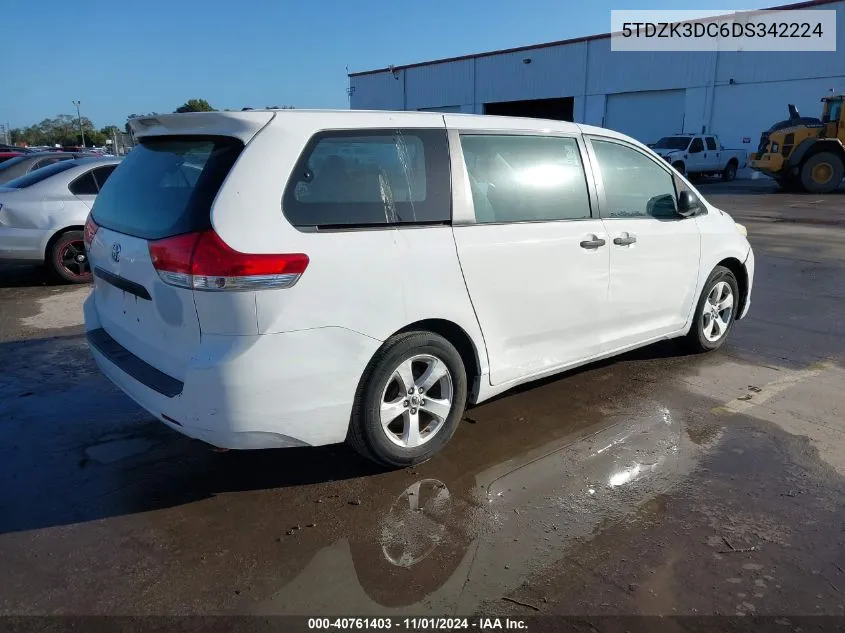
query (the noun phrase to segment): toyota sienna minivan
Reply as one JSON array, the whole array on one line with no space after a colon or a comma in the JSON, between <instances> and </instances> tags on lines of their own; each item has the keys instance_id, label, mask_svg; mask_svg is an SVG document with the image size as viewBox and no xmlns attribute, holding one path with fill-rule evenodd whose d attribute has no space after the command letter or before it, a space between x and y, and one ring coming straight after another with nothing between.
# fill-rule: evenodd
<instances>
[{"instance_id":1,"label":"toyota sienna minivan","mask_svg":"<svg viewBox=\"0 0 845 633\"><path fill-rule=\"evenodd\" d=\"M664 339L680 337L695 351L717 350L749 308L755 261L743 227L702 198L691 184L643 144L612 131L565 122L485 116L406 112L270 110L149 116L130 121L138 143L101 190L83 232L95 283L84 308L88 341L99 368L136 402L172 429L220 448L243 449L321 445L346 441L368 458L394 468L422 462L441 450L454 434L465 408L521 384Z\"/></svg>"}]
</instances>

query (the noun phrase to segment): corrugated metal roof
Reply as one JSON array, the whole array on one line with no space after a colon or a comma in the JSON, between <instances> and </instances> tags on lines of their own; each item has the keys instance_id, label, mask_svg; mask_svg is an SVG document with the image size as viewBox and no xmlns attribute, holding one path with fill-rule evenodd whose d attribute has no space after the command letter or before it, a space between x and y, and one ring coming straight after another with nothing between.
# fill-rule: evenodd
<instances>
[{"instance_id":1,"label":"corrugated metal roof","mask_svg":"<svg viewBox=\"0 0 845 633\"><path fill-rule=\"evenodd\" d=\"M491 56L508 53L534 50L595 40L610 38L611 32L588 36L511 48L440 59L372 70L349 73L348 77L355 77L392 71L397 71L424 66ZM793 10L818 7L819 6L840 2L843 0L807 0L807 1L763 9L760 11L787 10ZM698 21L713 20L717 16Z\"/></svg>"}]
</instances>

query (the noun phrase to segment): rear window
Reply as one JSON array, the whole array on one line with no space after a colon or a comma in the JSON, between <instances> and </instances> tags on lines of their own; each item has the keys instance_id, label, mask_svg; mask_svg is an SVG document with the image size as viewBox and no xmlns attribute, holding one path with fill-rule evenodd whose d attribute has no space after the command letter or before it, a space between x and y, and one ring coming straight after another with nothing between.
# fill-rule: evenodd
<instances>
[{"instance_id":1,"label":"rear window","mask_svg":"<svg viewBox=\"0 0 845 633\"><path fill-rule=\"evenodd\" d=\"M53 156L41 159L33 164L32 169L36 169L65 160L70 160L74 158L71 154L66 156Z\"/></svg>"},{"instance_id":2,"label":"rear window","mask_svg":"<svg viewBox=\"0 0 845 633\"><path fill-rule=\"evenodd\" d=\"M3 187L20 189L32 186L54 175L80 165L75 161L63 161L30 172L25 175L5 183Z\"/></svg>"},{"instance_id":3,"label":"rear window","mask_svg":"<svg viewBox=\"0 0 845 633\"><path fill-rule=\"evenodd\" d=\"M445 130L421 129L374 129L366 130L321 132L311 140L295 168L284 195L283 210L286 217L294 226L302 228L347 228L386 225L445 223L451 219L451 203L448 148Z\"/></svg>"},{"instance_id":4,"label":"rear window","mask_svg":"<svg viewBox=\"0 0 845 633\"><path fill-rule=\"evenodd\" d=\"M210 209L222 183L243 148L242 141L227 137L192 136L188 137L156 137L144 139L130 152L101 189L93 208L92 215L97 224L118 232L150 240L163 238L210 228Z\"/></svg>"}]
</instances>

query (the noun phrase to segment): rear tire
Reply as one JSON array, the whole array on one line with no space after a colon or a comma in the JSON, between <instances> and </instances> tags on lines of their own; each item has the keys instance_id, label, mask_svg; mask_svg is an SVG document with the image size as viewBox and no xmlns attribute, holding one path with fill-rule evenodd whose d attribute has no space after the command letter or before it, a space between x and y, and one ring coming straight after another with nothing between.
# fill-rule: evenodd
<instances>
[{"instance_id":1,"label":"rear tire","mask_svg":"<svg viewBox=\"0 0 845 633\"><path fill-rule=\"evenodd\" d=\"M705 284L698 302L693 321L685 341L691 352L698 353L716 350L723 345L733 325L739 306L739 287L733 272L722 266L717 266L710 275Z\"/></svg>"},{"instance_id":2,"label":"rear tire","mask_svg":"<svg viewBox=\"0 0 845 633\"><path fill-rule=\"evenodd\" d=\"M733 161L730 161L723 170L722 175L722 180L726 182L730 182L736 179L737 171L737 163Z\"/></svg>"},{"instance_id":3,"label":"rear tire","mask_svg":"<svg viewBox=\"0 0 845 633\"><path fill-rule=\"evenodd\" d=\"M837 188L842 180L845 169L841 157L831 152L818 152L806 160L801 168L800 179L803 186L806 191L817 194L830 193Z\"/></svg>"},{"instance_id":4,"label":"rear tire","mask_svg":"<svg viewBox=\"0 0 845 633\"><path fill-rule=\"evenodd\" d=\"M441 450L452 437L464 412L467 399L467 375L462 358L453 345L443 337L427 331L402 333L389 339L374 356L364 373L355 396L347 441L361 455L384 466L399 468L424 462Z\"/></svg>"},{"instance_id":5,"label":"rear tire","mask_svg":"<svg viewBox=\"0 0 845 633\"><path fill-rule=\"evenodd\" d=\"M68 283L80 284L90 282L92 278L91 270L83 240L83 231L66 231L53 241L47 252L46 262L48 270L57 280Z\"/></svg>"}]
</instances>

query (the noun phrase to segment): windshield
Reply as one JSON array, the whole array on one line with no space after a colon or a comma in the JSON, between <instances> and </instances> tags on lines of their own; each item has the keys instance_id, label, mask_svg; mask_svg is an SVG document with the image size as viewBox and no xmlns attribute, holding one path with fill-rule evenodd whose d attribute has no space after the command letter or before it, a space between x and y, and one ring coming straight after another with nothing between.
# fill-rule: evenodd
<instances>
[{"instance_id":1,"label":"windshield","mask_svg":"<svg viewBox=\"0 0 845 633\"><path fill-rule=\"evenodd\" d=\"M662 137L658 142L653 145L653 149L663 149L682 150L687 148L691 137L679 136Z\"/></svg>"},{"instance_id":2,"label":"windshield","mask_svg":"<svg viewBox=\"0 0 845 633\"><path fill-rule=\"evenodd\" d=\"M7 182L3 186L7 188L11 188L20 189L32 186L54 175L67 170L79 164L76 160L65 160L35 170L25 175Z\"/></svg>"},{"instance_id":3,"label":"windshield","mask_svg":"<svg viewBox=\"0 0 845 633\"><path fill-rule=\"evenodd\" d=\"M823 120L824 123L835 122L839 120L842 107L842 101L838 100L834 101L832 100L827 103Z\"/></svg>"}]
</instances>

